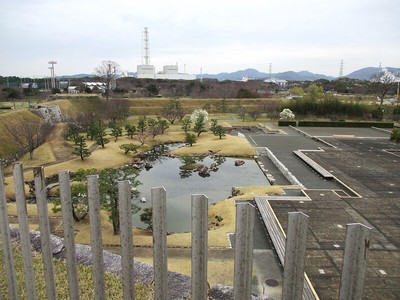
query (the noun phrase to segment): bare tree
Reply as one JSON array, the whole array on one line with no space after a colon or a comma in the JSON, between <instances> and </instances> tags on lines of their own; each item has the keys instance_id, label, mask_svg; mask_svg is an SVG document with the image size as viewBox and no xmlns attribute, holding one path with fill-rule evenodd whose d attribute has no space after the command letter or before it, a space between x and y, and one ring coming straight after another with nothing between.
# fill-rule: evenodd
<instances>
[{"instance_id":1,"label":"bare tree","mask_svg":"<svg viewBox=\"0 0 400 300\"><path fill-rule=\"evenodd\" d=\"M8 121L4 121L3 126L6 131L12 136L14 141L21 149L25 149L30 155L30 159L32 159L34 150L44 143L46 138L52 127L49 123L39 120L14 119L12 122Z\"/></svg>"},{"instance_id":2,"label":"bare tree","mask_svg":"<svg viewBox=\"0 0 400 300\"><path fill-rule=\"evenodd\" d=\"M232 98L234 98L237 92L237 89L233 81L223 81L218 84L217 89L218 96L223 99Z\"/></svg>"},{"instance_id":3,"label":"bare tree","mask_svg":"<svg viewBox=\"0 0 400 300\"><path fill-rule=\"evenodd\" d=\"M143 146L150 137L152 137L152 133L148 131L143 131L145 132L137 132L135 133L137 134L133 135L133 139L138 141L140 142L140 146Z\"/></svg>"},{"instance_id":4,"label":"bare tree","mask_svg":"<svg viewBox=\"0 0 400 300\"><path fill-rule=\"evenodd\" d=\"M161 109L161 115L164 117L172 124L174 123L176 119L181 119L184 115L184 111L182 105L180 101L175 99L172 99L164 105Z\"/></svg>"},{"instance_id":5,"label":"bare tree","mask_svg":"<svg viewBox=\"0 0 400 300\"><path fill-rule=\"evenodd\" d=\"M381 104L382 106L385 95L393 88L394 88L396 80L396 76L386 71L381 71L374 76L371 87L373 90L378 96L380 100L380 106Z\"/></svg>"},{"instance_id":6,"label":"bare tree","mask_svg":"<svg viewBox=\"0 0 400 300\"><path fill-rule=\"evenodd\" d=\"M129 104L128 100L124 99L110 99L106 104L106 108L105 115L112 123L116 124L117 121L122 121L126 119L129 115Z\"/></svg>"},{"instance_id":7,"label":"bare tree","mask_svg":"<svg viewBox=\"0 0 400 300\"><path fill-rule=\"evenodd\" d=\"M105 91L106 99L108 100L112 89L116 79L117 79L118 75L120 72L120 67L118 63L113 61L107 60L106 61L102 61L102 62L99 67L96 68L96 75L102 78L106 86L105 87Z\"/></svg>"}]
</instances>

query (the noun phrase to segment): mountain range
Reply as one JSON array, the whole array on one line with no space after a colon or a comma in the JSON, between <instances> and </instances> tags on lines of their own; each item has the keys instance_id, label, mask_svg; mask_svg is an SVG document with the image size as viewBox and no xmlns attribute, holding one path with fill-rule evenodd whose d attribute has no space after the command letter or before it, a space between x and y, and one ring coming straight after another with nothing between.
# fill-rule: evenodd
<instances>
[{"instance_id":1,"label":"mountain range","mask_svg":"<svg viewBox=\"0 0 400 300\"><path fill-rule=\"evenodd\" d=\"M216 79L221 81L224 80L263 79L271 78L283 79L289 81L312 81L320 79L333 80L337 78L337 77L328 76L323 74L318 74L307 71L303 71L297 72L293 71L289 71L271 74L258 71L258 70L250 68L229 73L225 72L216 74L196 74L197 78L205 78ZM381 70L377 67L367 67L355 71L342 77L364 80L370 80ZM74 75L61 76L66 79L71 78L75 78L94 77L94 74L78 74ZM387 67L386 70L393 74L400 74L400 68ZM128 76L136 76L136 72L128 72Z\"/></svg>"},{"instance_id":2,"label":"mountain range","mask_svg":"<svg viewBox=\"0 0 400 300\"><path fill-rule=\"evenodd\" d=\"M289 71L278 73L272 73L272 74L260 72L257 69L249 69L236 71L236 72L229 73L209 74L197 75L198 78L212 78L220 80L240 80L245 78L250 79L261 79L274 78L283 79L289 81L312 81L320 79L335 80L337 77L328 76L323 74L317 74L307 71L303 71L297 72L293 71ZM352 78L350 79L370 80L381 70L377 67L367 67L355 71L342 77ZM386 70L393 74L400 74L400 68L387 67Z\"/></svg>"},{"instance_id":3,"label":"mountain range","mask_svg":"<svg viewBox=\"0 0 400 300\"><path fill-rule=\"evenodd\" d=\"M198 78L202 77L203 78L208 78L222 80L233 80L250 79L248 80L255 79L260 79L275 78L282 79L290 81L312 80L323 79L332 80L335 78L333 77L321 74L315 74L308 71L303 71L299 72L289 71L278 73L271 73L271 74L258 71L259 70L248 68L250 69L241 70L234 72L230 73L208 74L197 75Z\"/></svg>"}]
</instances>

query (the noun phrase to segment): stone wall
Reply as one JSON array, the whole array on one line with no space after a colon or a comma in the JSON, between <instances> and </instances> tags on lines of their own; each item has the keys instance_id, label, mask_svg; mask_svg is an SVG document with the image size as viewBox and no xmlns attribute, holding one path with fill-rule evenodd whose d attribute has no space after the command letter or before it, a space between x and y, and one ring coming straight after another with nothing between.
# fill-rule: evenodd
<instances>
[{"instance_id":1,"label":"stone wall","mask_svg":"<svg viewBox=\"0 0 400 300\"><path fill-rule=\"evenodd\" d=\"M42 107L40 106L36 108L31 108L30 111L38 115L42 118L44 119L44 121L51 124L56 123L62 122L62 115L59 105L54 105L56 106L48 106Z\"/></svg>"},{"instance_id":2,"label":"stone wall","mask_svg":"<svg viewBox=\"0 0 400 300\"><path fill-rule=\"evenodd\" d=\"M279 161L277 157L274 155L272 151L267 148L268 147L263 148L259 147L261 148L257 148L257 152L258 156L268 156L268 157L275 165L288 180L291 184L296 185L303 187L303 185L289 170L283 163Z\"/></svg>"}]
</instances>

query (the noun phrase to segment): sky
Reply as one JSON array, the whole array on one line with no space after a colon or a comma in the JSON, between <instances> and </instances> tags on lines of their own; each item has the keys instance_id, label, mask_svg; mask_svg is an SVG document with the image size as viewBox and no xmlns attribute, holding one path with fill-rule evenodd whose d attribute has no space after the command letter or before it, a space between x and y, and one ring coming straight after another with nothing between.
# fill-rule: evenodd
<instances>
[{"instance_id":1,"label":"sky","mask_svg":"<svg viewBox=\"0 0 400 300\"><path fill-rule=\"evenodd\" d=\"M85 73L93 73L103 60L117 61L123 71L136 72L136 65L143 63L143 31L147 26L149 34L150 63L155 65L156 71L161 71L163 66L178 64L179 71L193 74L231 72L251 68L268 73L271 65L272 73L288 71L307 71L338 77L342 59L344 75L364 67L377 67L380 63L385 67L400 67L400 0L250 0L246 1L218 0L189 1L181 0L148 0L144 1L122 0L70 0L66 1L52 0L0 0L0 76L11 76L38 77L50 76L49 61L57 61L54 72L58 76Z\"/></svg>"}]
</instances>

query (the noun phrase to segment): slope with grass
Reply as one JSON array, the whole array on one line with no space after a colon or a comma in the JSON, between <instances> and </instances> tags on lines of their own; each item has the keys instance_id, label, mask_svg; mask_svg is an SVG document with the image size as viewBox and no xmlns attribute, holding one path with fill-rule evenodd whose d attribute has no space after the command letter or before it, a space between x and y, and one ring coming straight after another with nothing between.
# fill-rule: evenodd
<instances>
[{"instance_id":1,"label":"slope with grass","mask_svg":"<svg viewBox=\"0 0 400 300\"><path fill-rule=\"evenodd\" d=\"M16 124L16 120L23 120L31 123L40 122L41 118L25 109L20 109L22 110L11 111L4 113L0 115L0 157L7 157L19 150L20 147L9 132L4 128L4 124L8 124L12 126Z\"/></svg>"},{"instance_id":2,"label":"slope with grass","mask_svg":"<svg viewBox=\"0 0 400 300\"><path fill-rule=\"evenodd\" d=\"M79 291L81 299L94 299L93 272L91 266L78 265L78 273ZM68 285L66 261L60 260L53 260L54 264L57 294L57 299L68 299L68 293L69 287ZM27 299L25 284L25 275L23 271L23 263L22 252L18 243L13 243L13 251L16 274L16 280L18 292L20 299ZM38 299L46 299L46 288L42 257L40 253L32 252L33 259L36 290ZM105 271L105 290L107 299L123 299L122 283L121 279L114 274ZM1 299L7 299L7 284L3 253L1 250L0 255L0 291ZM135 299L147 300L153 298L153 291L149 286L141 284L135 284Z\"/></svg>"}]
</instances>

